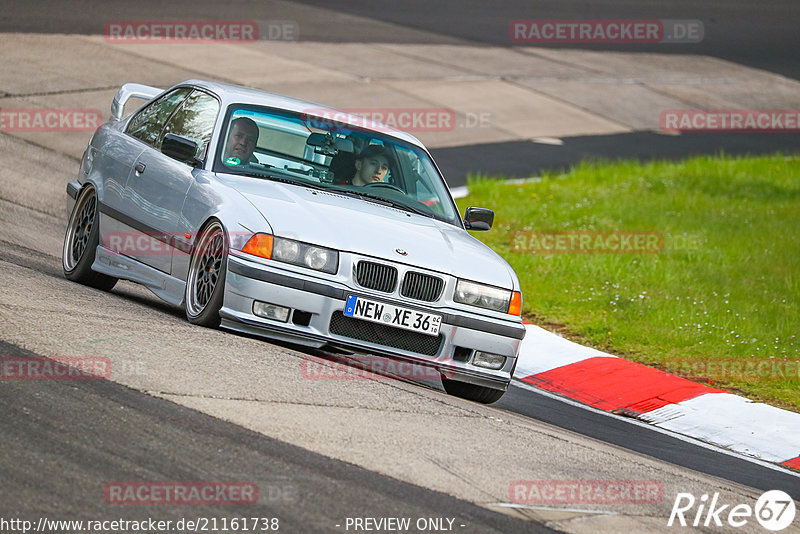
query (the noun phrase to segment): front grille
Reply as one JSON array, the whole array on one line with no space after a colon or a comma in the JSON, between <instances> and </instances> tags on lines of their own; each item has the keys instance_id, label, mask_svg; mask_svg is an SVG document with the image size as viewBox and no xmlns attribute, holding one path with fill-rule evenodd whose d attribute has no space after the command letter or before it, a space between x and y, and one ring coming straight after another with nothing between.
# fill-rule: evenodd
<instances>
[{"instance_id":1,"label":"front grille","mask_svg":"<svg viewBox=\"0 0 800 534\"><path fill-rule=\"evenodd\" d=\"M332 316L330 324L330 333L337 335L417 353L429 356L433 356L438 353L443 340L443 336L432 336L354 318L347 317L340 311L336 311Z\"/></svg>"},{"instance_id":2,"label":"front grille","mask_svg":"<svg viewBox=\"0 0 800 534\"><path fill-rule=\"evenodd\" d=\"M401 295L413 299L431 302L436 300L440 297L445 282L440 278L416 272L410 271L405 275L401 289Z\"/></svg>"},{"instance_id":3,"label":"front grille","mask_svg":"<svg viewBox=\"0 0 800 534\"><path fill-rule=\"evenodd\" d=\"M398 272L396 268L392 266L366 261L361 261L357 264L355 275L356 281L360 286L378 291L390 293L393 292L397 284Z\"/></svg>"}]
</instances>

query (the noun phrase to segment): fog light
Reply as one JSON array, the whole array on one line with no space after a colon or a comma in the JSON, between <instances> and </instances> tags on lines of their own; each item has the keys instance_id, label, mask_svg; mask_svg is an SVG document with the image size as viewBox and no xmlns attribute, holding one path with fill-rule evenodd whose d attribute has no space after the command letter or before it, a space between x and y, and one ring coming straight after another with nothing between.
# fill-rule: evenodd
<instances>
[{"instance_id":1,"label":"fog light","mask_svg":"<svg viewBox=\"0 0 800 534\"><path fill-rule=\"evenodd\" d=\"M506 357L501 355L494 354L476 351L472 364L476 366L496 370L501 369L505 362Z\"/></svg>"},{"instance_id":2,"label":"fog light","mask_svg":"<svg viewBox=\"0 0 800 534\"><path fill-rule=\"evenodd\" d=\"M290 308L283 307L258 301L254 301L253 310L254 315L264 318L282 322L286 322L288 319Z\"/></svg>"}]
</instances>

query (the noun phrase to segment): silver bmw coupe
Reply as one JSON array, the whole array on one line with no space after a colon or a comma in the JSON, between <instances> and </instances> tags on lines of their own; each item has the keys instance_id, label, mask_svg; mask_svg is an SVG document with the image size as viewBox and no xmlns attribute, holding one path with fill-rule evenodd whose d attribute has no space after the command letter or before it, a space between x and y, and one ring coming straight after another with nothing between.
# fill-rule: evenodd
<instances>
[{"instance_id":1,"label":"silver bmw coupe","mask_svg":"<svg viewBox=\"0 0 800 534\"><path fill-rule=\"evenodd\" d=\"M78 178L67 185L69 216L63 250L63 270L67 279L109 291L120 278L137 282L171 304L184 307L188 321L313 347L329 346L359 354L370 354L421 364L439 371L446 392L486 404L498 400L509 385L525 330L521 320L522 297L517 276L503 259L469 234L466 230L490 230L494 216L492 210L468 207L462 219L442 176L425 147L413 136L355 115L292 98L227 84L189 80L167 90L126 83L113 99L110 120L96 130L82 158ZM125 118L125 106L132 97L146 100L145 104Z\"/></svg>"}]
</instances>

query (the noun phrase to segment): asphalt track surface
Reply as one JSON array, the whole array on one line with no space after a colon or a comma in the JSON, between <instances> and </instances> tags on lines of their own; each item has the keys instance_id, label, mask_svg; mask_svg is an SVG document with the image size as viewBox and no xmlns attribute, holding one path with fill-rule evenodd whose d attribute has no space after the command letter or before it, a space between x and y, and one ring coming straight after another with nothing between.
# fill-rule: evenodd
<instances>
[{"instance_id":1,"label":"asphalt track surface","mask_svg":"<svg viewBox=\"0 0 800 534\"><path fill-rule=\"evenodd\" d=\"M544 532L548 529L534 521L523 522L464 501L330 458L112 382L3 383L0 392L0 418L2 422L0 463L2 515L96 518L109 514L102 497L102 485L110 480L153 479L256 479L263 488L273 489L273 497L245 510L248 516L279 517L289 532L331 531L347 516L371 516L457 517L477 532ZM800 495L800 478L565 403L513 387L495 408L568 430L689 469L759 489L782 489L795 496ZM797 77L796 32L786 30L799 19L795 1L741 7L735 2L716 2L699 15L695 3L667 2L668 15L656 10L656 2L635 17L718 19L728 41L716 45L707 23L709 53ZM453 36L487 42L511 18L574 16L577 9L583 19L601 15L591 3L543 3L538 5L527 2L488 3L468 2L455 10L451 2L425 3L425 9L413 10L414 2L395 8L391 2L332 2L324 3L365 16L418 28L441 35L443 41ZM571 153L548 156L549 147L533 144L492 146L498 171L513 175L536 167L565 166L588 155L646 157L658 151L680 157L698 146L684 135L680 140L649 134L631 134L613 139L575 138ZM97 18L89 10L69 8L63 2L30 2L0 11L0 31L98 33ZM0 248L2 261L54 280L62 278L58 259L6 241ZM126 518L156 516L167 519L191 515L230 517L240 513L227 507L196 509L136 507L125 511ZM167 322L178 319L181 312L135 293L117 289L113 295L98 296L105 304L123 300L146 307L150 314ZM172 2L165 8L173 18L192 12L191 19L219 14L209 2ZM351 30L313 20L308 27L315 39L346 40ZM707 150L752 151L755 146L741 136L715 140L706 136ZM110 2L119 19L128 18L162 2ZM475 146L440 150L436 157L469 166ZM764 152L791 148L797 136L761 136ZM5 356L35 354L0 340L0 352ZM245 3L232 2L224 16L231 18L250 9ZM298 18L297 4L285 2L279 16ZM625 3L606 3L627 19ZM768 44L762 39L765 29L774 37ZM504 9L477 10L487 3ZM61 229L45 226L44 231L61 233ZM69 299L71 294L55 294L55 298ZM755 26L759 31L733 31Z\"/></svg>"},{"instance_id":2,"label":"asphalt track surface","mask_svg":"<svg viewBox=\"0 0 800 534\"><path fill-rule=\"evenodd\" d=\"M56 0L42 0L16 3L0 12L0 32L101 34L106 20L180 19L298 20L302 40L325 42L425 43L440 44L467 42L472 45L509 46L508 23L516 19L687 19L703 21L705 38L698 44L637 44L635 48L622 44L569 44L574 49L707 55L762 69L800 80L800 62L797 55L800 39L795 22L800 19L800 3L793 0L770 0L765 2L668 0L621 1L552 0L544 1L514 0L414 0L399 2L391 0L314 0L251 2L244 0L221 3L209 0L142 1L110 0L103 3L103 11L75 7L85 3ZM635 132L628 134L564 138L561 147L530 142L487 143L431 150L452 188L465 185L469 174L505 175L511 178L525 178L547 169L564 170L584 160L627 158L645 161L724 153L734 155L800 152L800 135L795 133L751 134L698 134L675 137L648 132ZM328 14L309 10L306 6L322 8L362 18L362 22L339 21ZM559 45L536 45L555 49Z\"/></svg>"},{"instance_id":3,"label":"asphalt track surface","mask_svg":"<svg viewBox=\"0 0 800 534\"><path fill-rule=\"evenodd\" d=\"M297 0L302 3L321 6L438 34L480 43L504 46L509 46L508 22L518 19L609 19L618 20L689 19L703 21L704 39L699 43L636 46L636 52L649 52L709 55L800 79L800 66L796 51L800 43L796 22L800 17L800 4L792 0L771 0L756 2L732 0L695 1L691 0L600 0L596 1L578 0L441 0L434 2L415 0L396 2L389 0ZM631 47L624 44L569 44L572 49L631 51ZM538 45L553 48L565 47L555 44Z\"/></svg>"},{"instance_id":4,"label":"asphalt track surface","mask_svg":"<svg viewBox=\"0 0 800 534\"><path fill-rule=\"evenodd\" d=\"M551 0L547 1L515 0L486 1L482 0L414 0L399 2L388 0L297 0L302 3L337 10L476 43L500 46L509 46L508 28L510 21L517 19L693 19L703 21L705 34L701 43L664 45L656 44L632 47L622 44L537 44L543 48L567 47L574 49L707 55L800 79L800 61L797 54L800 38L795 22L800 19L800 3L792 0L771 0L763 2L744 2L737 0L718 0L702 2L690 0L645 0L633 2L622 0ZM511 178L534 176L544 170L564 170L581 161L624 158L645 161L655 159L676 160L692 156L717 154L742 155L769 154L777 151L796 152L800 149L800 134L685 134L675 138L648 132L634 132L628 134L564 138L561 147L527 142L496 143L437 149L432 152L439 166L446 171L450 187L465 185L468 174L505 175ZM332 29L329 33L314 33L310 38L335 40L340 38ZM392 34L377 37L393 43Z\"/></svg>"},{"instance_id":5,"label":"asphalt track surface","mask_svg":"<svg viewBox=\"0 0 800 534\"><path fill-rule=\"evenodd\" d=\"M657 160L681 160L688 157L721 154L733 156L800 152L800 135L785 133L762 133L755 135L732 133L683 134L679 136L671 136L650 132L638 131L624 134L568 137L562 139L563 145L553 145L521 141L440 148L430 150L436 161L446 175L451 188L466 185L468 174L480 174L487 176L504 176L512 179L538 176L544 171L565 171L580 161L612 161L616 159L626 159L642 161Z\"/></svg>"},{"instance_id":6,"label":"asphalt track surface","mask_svg":"<svg viewBox=\"0 0 800 534\"><path fill-rule=\"evenodd\" d=\"M469 41L476 44L509 45L508 22L517 19L690 19L703 21L704 37L701 43L661 45L637 45L635 51L664 53L709 55L800 79L800 62L796 59L800 39L796 23L800 18L800 4L793 0L769 0L757 2L745 2L738 0L717 0L701 2L690 0L641 0L634 2L623 0L435 0L408 0L401 2L390 0L299 0L292 2L254 2L239 0L222 3L211 0L177 0L166 3L156 0L110 0L103 2L102 12L88 8L92 2L67 2L59 0L35 0L28 2L6 2L0 14L0 31L43 33L68 33L101 34L105 20L112 18L118 20L151 18L218 19L264 19L301 21L303 40L339 42L446 42L449 38ZM364 24L357 26L339 24L329 18L317 18L301 9L304 4L364 17ZM624 44L571 44L570 47L599 50L632 50ZM384 26L369 23L369 19L420 30L420 35L388 31ZM557 48L557 45L538 45Z\"/></svg>"},{"instance_id":7,"label":"asphalt track surface","mask_svg":"<svg viewBox=\"0 0 800 534\"><path fill-rule=\"evenodd\" d=\"M491 511L468 502L386 477L270 438L189 409L104 380L56 382L20 382L3 384L0 402L3 424L0 447L3 451L0 473L3 481L2 517L90 519L108 518L110 508L103 497L103 488L109 481L152 480L192 481L202 474L205 480L253 481L258 483L260 498L256 505L224 506L143 506L124 509L125 520L142 520L150 517L165 520L248 517L279 518L281 532L328 532L340 530L348 517L440 517L456 518L456 525L467 525L469 532L554 532L543 526ZM0 352L7 356L33 356L37 354L0 341Z\"/></svg>"},{"instance_id":8,"label":"asphalt track surface","mask_svg":"<svg viewBox=\"0 0 800 534\"><path fill-rule=\"evenodd\" d=\"M534 521L524 521L493 512L459 499L390 478L245 429L167 401L109 381L4 382L0 390L1 448L0 471L4 490L0 511L3 517L93 519L119 515L129 520L156 518L176 521L184 517L278 517L287 532L332 532L348 517L453 517L469 527L464 532L544 532L549 530ZM781 489L794 496L800 492L800 478L602 414L590 411L514 386L494 407L499 418L507 411L683 467L761 490ZM102 488L109 481L146 480L199 480L256 480L264 497L257 505L244 507L216 506L205 507L153 506L128 507L119 513L104 502ZM4 263L18 265L55 280L62 281L58 259L4 243L1 248ZM122 287L102 298L111 305L141 305L159 321L181 320L181 311ZM0 354L7 356L37 356L34 352L0 341ZM71 298L68 294L55 293L54 298ZM412 386L430 390L430 385L416 384ZM540 453L531 450L531 461Z\"/></svg>"}]
</instances>

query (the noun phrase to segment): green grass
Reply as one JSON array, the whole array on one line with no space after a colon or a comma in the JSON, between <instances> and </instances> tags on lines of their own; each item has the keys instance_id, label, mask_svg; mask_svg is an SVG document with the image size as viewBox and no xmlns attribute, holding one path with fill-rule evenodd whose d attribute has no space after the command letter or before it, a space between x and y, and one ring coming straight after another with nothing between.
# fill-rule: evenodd
<instances>
[{"instance_id":1,"label":"green grass","mask_svg":"<svg viewBox=\"0 0 800 534\"><path fill-rule=\"evenodd\" d=\"M699 157L680 162L653 162L583 163L565 174L551 173L521 184L480 178L469 181L470 196L458 200L462 210L467 206L482 206L495 209L495 226L491 231L472 233L502 255L519 274L524 296L524 315L533 322L559 328L575 340L662 369L800 412L800 158L778 155L767 157ZM530 253L530 235L522 232L567 231L659 232L664 241L659 253Z\"/></svg>"}]
</instances>

